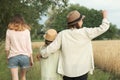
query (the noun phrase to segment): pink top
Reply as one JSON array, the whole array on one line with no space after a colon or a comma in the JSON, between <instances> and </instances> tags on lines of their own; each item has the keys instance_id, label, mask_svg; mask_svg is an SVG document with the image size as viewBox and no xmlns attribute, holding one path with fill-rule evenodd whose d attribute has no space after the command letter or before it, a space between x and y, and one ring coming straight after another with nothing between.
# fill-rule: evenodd
<instances>
[{"instance_id":1,"label":"pink top","mask_svg":"<svg viewBox=\"0 0 120 80\"><path fill-rule=\"evenodd\" d=\"M9 50L10 52L8 56L8 58L22 54L25 55L27 55L29 58L31 53L32 55L32 49L31 42L30 31L27 29L23 31L19 31L11 30L8 29L6 33L6 39L5 46L5 50Z\"/></svg>"}]
</instances>

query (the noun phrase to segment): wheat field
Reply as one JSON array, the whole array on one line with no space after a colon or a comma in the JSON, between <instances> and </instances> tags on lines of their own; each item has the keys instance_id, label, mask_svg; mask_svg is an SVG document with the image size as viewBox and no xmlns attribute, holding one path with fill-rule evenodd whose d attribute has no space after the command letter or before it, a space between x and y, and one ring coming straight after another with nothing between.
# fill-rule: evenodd
<instances>
[{"instance_id":1,"label":"wheat field","mask_svg":"<svg viewBox=\"0 0 120 80\"><path fill-rule=\"evenodd\" d=\"M97 41L92 41L94 56L95 66L105 71L112 73L116 75L120 75L120 40L99 40ZM45 43L43 42L33 42L32 45L33 48L38 48Z\"/></svg>"},{"instance_id":2,"label":"wheat field","mask_svg":"<svg viewBox=\"0 0 120 80\"><path fill-rule=\"evenodd\" d=\"M94 41L92 42L93 46L94 56L95 65L101 69L107 71L116 75L120 75L120 40L107 40L105 41Z\"/></svg>"}]
</instances>

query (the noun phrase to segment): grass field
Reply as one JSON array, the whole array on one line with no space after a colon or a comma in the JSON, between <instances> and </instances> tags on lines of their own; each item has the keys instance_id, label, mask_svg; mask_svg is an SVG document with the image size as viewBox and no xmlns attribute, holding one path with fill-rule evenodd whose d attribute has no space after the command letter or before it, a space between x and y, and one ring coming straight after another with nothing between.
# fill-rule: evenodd
<instances>
[{"instance_id":1,"label":"grass field","mask_svg":"<svg viewBox=\"0 0 120 80\"><path fill-rule=\"evenodd\" d=\"M114 74L120 76L120 40L112 40L114 41L108 40L110 41L94 41L93 44L94 55L95 65L103 70Z\"/></svg>"},{"instance_id":2,"label":"grass field","mask_svg":"<svg viewBox=\"0 0 120 80\"><path fill-rule=\"evenodd\" d=\"M118 40L119 41L115 40L117 41L93 41L94 56L95 60L95 65L98 67L96 67L93 75L89 75L88 80L120 80L120 78L117 77L119 75L120 69L119 65L120 61L119 62L120 54L120 41ZM11 80L9 69L7 67L6 59L4 49L4 44L3 44L1 45L0 46L0 80ZM33 67L29 69L28 68L27 76L27 80L40 80L40 66L39 61L35 61L35 63ZM33 42L33 45L32 43L34 53L32 54L34 55L39 52L39 48L42 43L43 45L43 42ZM116 74L117 76L115 76ZM110 62L107 62L108 61Z\"/></svg>"}]
</instances>

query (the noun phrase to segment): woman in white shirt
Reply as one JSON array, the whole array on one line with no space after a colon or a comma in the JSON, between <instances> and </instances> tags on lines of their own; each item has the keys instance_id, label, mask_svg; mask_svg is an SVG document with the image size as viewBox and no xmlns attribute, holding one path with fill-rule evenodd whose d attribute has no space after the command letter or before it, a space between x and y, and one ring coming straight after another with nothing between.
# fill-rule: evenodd
<instances>
[{"instance_id":1,"label":"woman in white shirt","mask_svg":"<svg viewBox=\"0 0 120 80\"><path fill-rule=\"evenodd\" d=\"M109 24L110 26L108 19L107 21L107 16L106 11L102 11L103 16L103 20L101 25L98 27L90 28L82 27L84 16L79 13L79 12L75 10L73 11L72 11L68 14L67 19L68 23L68 27L69 29L64 30L59 33L54 41L46 48L42 50L41 49L41 53L42 57L47 57L51 55L51 53L55 52L56 50L61 49L61 52L58 67L58 73L59 73L65 76L62 78L65 80L87 80L87 76L89 72L92 74L94 69L94 65L93 54L91 40L105 32L109 29Z\"/></svg>"}]
</instances>

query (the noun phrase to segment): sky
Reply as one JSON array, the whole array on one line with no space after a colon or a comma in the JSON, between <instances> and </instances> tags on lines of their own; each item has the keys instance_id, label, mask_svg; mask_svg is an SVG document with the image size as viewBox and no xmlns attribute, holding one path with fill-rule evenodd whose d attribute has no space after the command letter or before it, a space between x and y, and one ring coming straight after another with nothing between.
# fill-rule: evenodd
<instances>
[{"instance_id":1,"label":"sky","mask_svg":"<svg viewBox=\"0 0 120 80\"><path fill-rule=\"evenodd\" d=\"M120 18L119 20L120 16L120 0L69 0L69 3L76 4L81 4L79 5L84 6L90 9L92 8L98 10L107 10L108 18L111 23L117 25L118 28L120 28Z\"/></svg>"}]
</instances>

